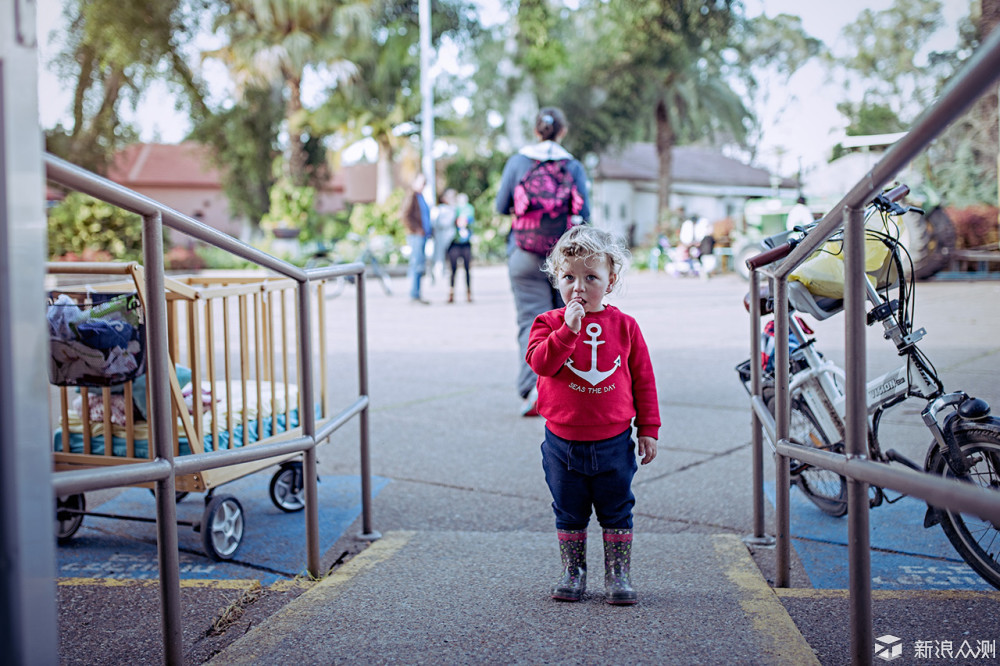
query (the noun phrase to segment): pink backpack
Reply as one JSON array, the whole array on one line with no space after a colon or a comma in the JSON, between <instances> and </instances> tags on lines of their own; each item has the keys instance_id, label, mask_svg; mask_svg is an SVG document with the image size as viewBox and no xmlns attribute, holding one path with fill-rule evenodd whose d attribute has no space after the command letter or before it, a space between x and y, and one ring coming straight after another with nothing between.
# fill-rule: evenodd
<instances>
[{"instance_id":1,"label":"pink backpack","mask_svg":"<svg viewBox=\"0 0 1000 666\"><path fill-rule=\"evenodd\" d=\"M574 179L566 167L568 159L547 161L537 161L516 186L513 193L514 215L512 226L515 242L521 249L545 256L571 224L571 216L579 214L583 206L583 199L576 187Z\"/></svg>"}]
</instances>

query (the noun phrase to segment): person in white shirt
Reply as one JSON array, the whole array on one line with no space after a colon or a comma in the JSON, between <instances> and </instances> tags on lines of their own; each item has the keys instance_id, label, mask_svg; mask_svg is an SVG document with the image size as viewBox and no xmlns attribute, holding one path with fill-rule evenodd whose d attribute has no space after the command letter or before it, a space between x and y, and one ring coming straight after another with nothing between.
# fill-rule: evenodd
<instances>
[{"instance_id":1,"label":"person in white shirt","mask_svg":"<svg viewBox=\"0 0 1000 666\"><path fill-rule=\"evenodd\" d=\"M792 230L797 226L805 226L813 223L815 220L810 210L806 204L806 200L804 196L799 196L796 203L789 212L786 221L786 230Z\"/></svg>"}]
</instances>

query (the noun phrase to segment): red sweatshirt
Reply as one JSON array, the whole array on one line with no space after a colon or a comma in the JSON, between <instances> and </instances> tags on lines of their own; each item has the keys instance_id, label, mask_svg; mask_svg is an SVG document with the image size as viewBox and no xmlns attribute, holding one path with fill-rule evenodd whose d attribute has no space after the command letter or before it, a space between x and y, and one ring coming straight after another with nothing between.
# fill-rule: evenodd
<instances>
[{"instance_id":1,"label":"red sweatshirt","mask_svg":"<svg viewBox=\"0 0 1000 666\"><path fill-rule=\"evenodd\" d=\"M579 333L575 333L564 324L565 307L538 315L532 326L526 356L527 363L539 375L537 411L547 420L546 426L557 436L572 441L591 441L609 438L620 434L630 427L634 417L639 436L657 438L660 421L654 375L646 344L635 319L612 306L605 306L604 311L585 314Z\"/></svg>"}]
</instances>

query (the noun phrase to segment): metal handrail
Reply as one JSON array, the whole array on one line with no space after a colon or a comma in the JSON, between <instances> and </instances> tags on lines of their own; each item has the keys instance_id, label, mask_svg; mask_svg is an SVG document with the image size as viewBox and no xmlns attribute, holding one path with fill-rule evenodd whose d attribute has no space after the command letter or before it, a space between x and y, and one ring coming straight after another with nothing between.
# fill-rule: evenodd
<instances>
[{"instance_id":1,"label":"metal handrail","mask_svg":"<svg viewBox=\"0 0 1000 666\"><path fill-rule=\"evenodd\" d=\"M761 364L751 362L751 382L754 520L753 540L764 541L763 490L763 429L766 425L776 446L775 503L776 587L790 586L790 482L789 461L792 457L840 474L848 478L848 549L852 664L872 664L873 655L873 618L871 600L871 578L868 482L912 495L936 506L957 511L966 511L1000 523L1000 498L993 492L956 481L896 469L867 460L867 436L864 243L865 237L863 207L906 165L1000 77L1000 30L994 31L966 66L956 75L935 104L920 116L914 125L779 264L760 269L751 268L750 285L752 295L759 293L758 271L771 279L774 298L775 368L789 368L789 325L788 276L834 234L844 228L846 368L845 454L841 455L802 447L789 442L790 403L788 374L775 372L775 419L767 424L757 410L763 408ZM760 299L754 296L751 301L751 359L760 358Z\"/></svg>"},{"instance_id":2,"label":"metal handrail","mask_svg":"<svg viewBox=\"0 0 1000 666\"><path fill-rule=\"evenodd\" d=\"M156 486L158 557L165 661L171 664L183 663L180 605L179 557L174 496L175 476L287 454L303 453L307 569L312 576L320 577L317 477L315 447L357 415L360 419L360 443L362 502L362 538L373 539L379 536L372 526L368 413L367 348L364 266L362 262L309 269L303 269L266 253L138 193L47 153L44 158L47 179L143 217L143 253L145 270L149 377L148 390L155 458L149 462L53 473L53 493L59 495L154 481ZM312 281L355 274L357 290L359 397L352 405L318 429L314 412L308 409L303 411L301 436L277 442L189 455L175 461L171 444L167 344L162 236L164 225L298 282L298 330L306 332L299 336L297 353L301 359L312 359L309 286ZM313 375L311 363L301 363L301 394L313 395Z\"/></svg>"}]
</instances>

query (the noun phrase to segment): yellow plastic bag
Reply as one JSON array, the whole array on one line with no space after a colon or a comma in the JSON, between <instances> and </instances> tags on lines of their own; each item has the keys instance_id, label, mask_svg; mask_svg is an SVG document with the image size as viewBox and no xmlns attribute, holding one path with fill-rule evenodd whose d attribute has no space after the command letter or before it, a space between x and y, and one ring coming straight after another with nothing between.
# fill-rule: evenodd
<instances>
[{"instance_id":1,"label":"yellow plastic bag","mask_svg":"<svg viewBox=\"0 0 1000 666\"><path fill-rule=\"evenodd\" d=\"M844 282L845 276L843 246L842 240L832 240L827 242L808 259L789 275L789 280L799 281L815 296L842 299L844 295ZM896 275L890 259L890 249L878 238L866 233L865 248L865 270L871 283L880 288L895 281ZM866 229L886 234L893 238L898 237L898 229L892 220L883 220L879 215L872 215L866 224Z\"/></svg>"}]
</instances>

